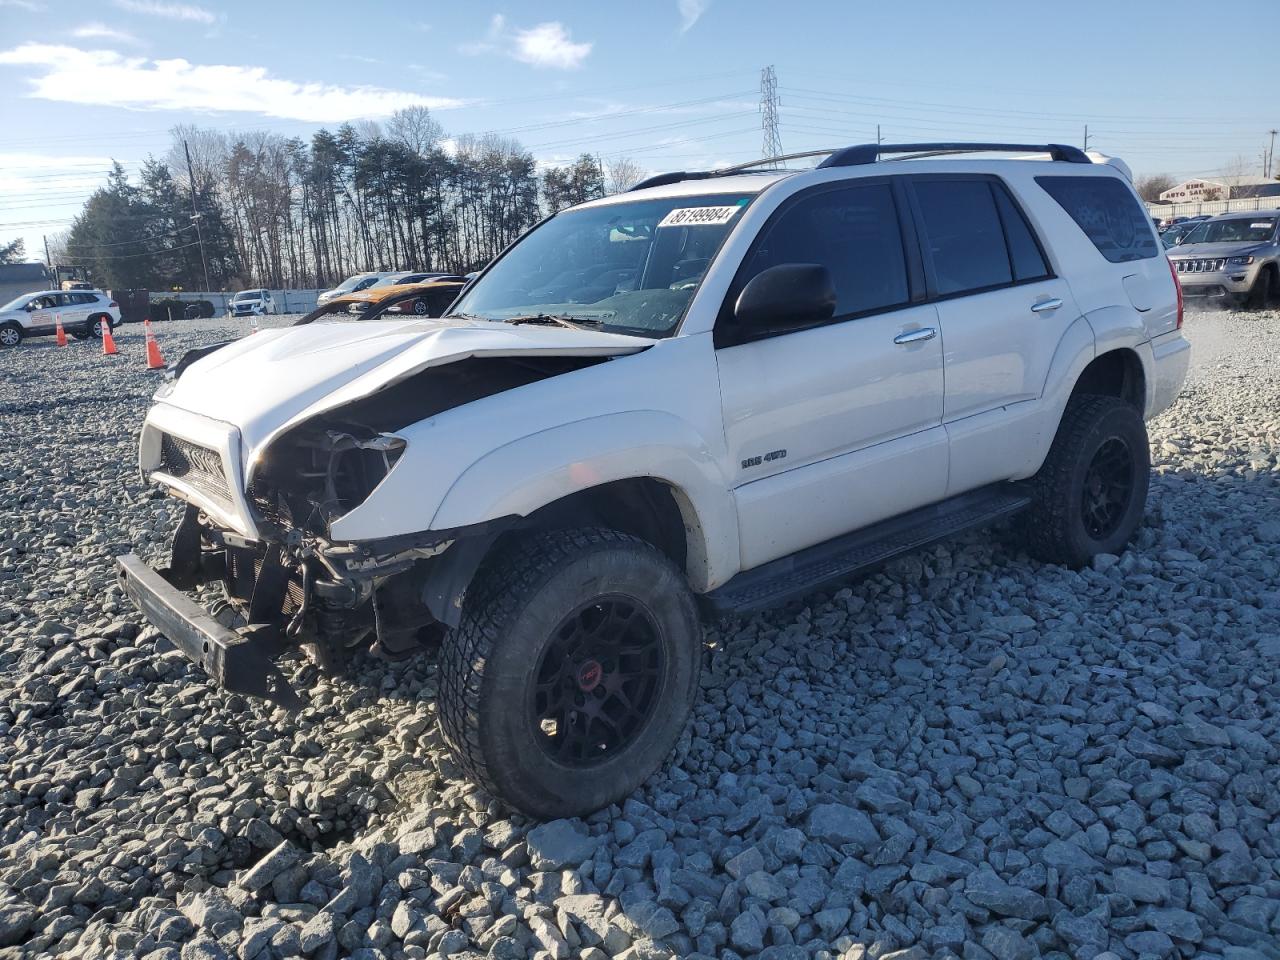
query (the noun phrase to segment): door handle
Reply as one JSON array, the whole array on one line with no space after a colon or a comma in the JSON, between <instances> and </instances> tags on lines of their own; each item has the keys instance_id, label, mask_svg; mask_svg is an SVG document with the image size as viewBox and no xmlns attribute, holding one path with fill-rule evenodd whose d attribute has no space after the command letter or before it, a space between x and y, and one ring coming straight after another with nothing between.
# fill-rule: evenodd
<instances>
[{"instance_id":1,"label":"door handle","mask_svg":"<svg viewBox=\"0 0 1280 960\"><path fill-rule=\"evenodd\" d=\"M901 345L925 341L936 337L936 329L926 327L903 332L894 337L894 343Z\"/></svg>"},{"instance_id":2,"label":"door handle","mask_svg":"<svg viewBox=\"0 0 1280 960\"><path fill-rule=\"evenodd\" d=\"M1059 298L1048 298L1034 303L1030 308L1032 312L1038 313L1055 310L1059 308L1063 305L1063 301Z\"/></svg>"}]
</instances>

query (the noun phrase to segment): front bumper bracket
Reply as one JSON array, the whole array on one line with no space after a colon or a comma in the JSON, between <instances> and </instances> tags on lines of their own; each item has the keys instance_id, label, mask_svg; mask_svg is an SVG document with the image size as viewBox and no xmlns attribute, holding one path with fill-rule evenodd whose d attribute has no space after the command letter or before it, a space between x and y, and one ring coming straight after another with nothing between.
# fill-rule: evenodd
<instances>
[{"instance_id":1,"label":"front bumper bracket","mask_svg":"<svg viewBox=\"0 0 1280 960\"><path fill-rule=\"evenodd\" d=\"M131 553L117 558L117 578L122 588L148 620L191 659L202 666L219 685L230 691L264 698L292 712L303 705L272 657L280 649L274 628L261 624L233 630L223 626L195 601L135 554Z\"/></svg>"}]
</instances>

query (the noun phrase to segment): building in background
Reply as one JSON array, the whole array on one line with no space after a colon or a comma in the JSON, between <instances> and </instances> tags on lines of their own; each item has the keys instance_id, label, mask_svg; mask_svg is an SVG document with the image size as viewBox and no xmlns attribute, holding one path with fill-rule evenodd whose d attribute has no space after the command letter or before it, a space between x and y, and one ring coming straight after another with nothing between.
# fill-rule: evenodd
<instances>
[{"instance_id":1,"label":"building in background","mask_svg":"<svg viewBox=\"0 0 1280 960\"><path fill-rule=\"evenodd\" d=\"M1163 203L1182 203L1200 201L1215 201L1276 196L1280 198L1280 181L1254 176L1222 177L1213 180L1191 179L1175 185L1159 195L1159 201Z\"/></svg>"},{"instance_id":2,"label":"building in background","mask_svg":"<svg viewBox=\"0 0 1280 960\"><path fill-rule=\"evenodd\" d=\"M0 304L6 303L23 294L52 288L53 280L44 264L38 263L0 264Z\"/></svg>"}]
</instances>

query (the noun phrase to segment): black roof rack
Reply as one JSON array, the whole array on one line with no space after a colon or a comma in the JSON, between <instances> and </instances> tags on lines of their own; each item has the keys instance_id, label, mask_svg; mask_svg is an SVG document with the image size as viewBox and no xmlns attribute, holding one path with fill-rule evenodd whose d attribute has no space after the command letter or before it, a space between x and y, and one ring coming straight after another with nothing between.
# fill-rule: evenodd
<instances>
[{"instance_id":1,"label":"black roof rack","mask_svg":"<svg viewBox=\"0 0 1280 960\"><path fill-rule=\"evenodd\" d=\"M885 154L910 154L889 159L908 159L981 152L1047 153L1053 161L1089 164L1093 161L1078 147L1060 144L1022 144L967 142L927 142L899 144L862 144L827 150L816 150L765 158L716 170L669 172L650 177L631 187L632 191L684 181L714 178L759 168L761 172L781 172L774 165L782 161L825 155L826 159L817 165L817 169L860 165L875 163Z\"/></svg>"},{"instance_id":2,"label":"black roof rack","mask_svg":"<svg viewBox=\"0 0 1280 960\"><path fill-rule=\"evenodd\" d=\"M881 144L872 143L850 146L832 152L818 167L823 168L851 166L876 163L882 154L915 154L921 157L947 155L960 153L989 152L1048 153L1052 160L1087 164L1093 162L1080 148L1059 144L1027 144L960 142L929 142L927 143Z\"/></svg>"}]
</instances>

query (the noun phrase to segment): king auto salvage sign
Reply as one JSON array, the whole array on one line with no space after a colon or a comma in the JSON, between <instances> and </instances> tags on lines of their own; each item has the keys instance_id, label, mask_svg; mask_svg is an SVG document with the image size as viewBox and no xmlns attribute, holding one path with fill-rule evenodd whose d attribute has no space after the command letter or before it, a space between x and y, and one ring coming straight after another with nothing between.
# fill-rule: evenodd
<instances>
[{"instance_id":1,"label":"king auto salvage sign","mask_svg":"<svg viewBox=\"0 0 1280 960\"><path fill-rule=\"evenodd\" d=\"M1225 184L1200 180L1188 180L1161 193L1159 199L1167 202L1190 201L1221 198L1227 196L1227 189Z\"/></svg>"}]
</instances>

